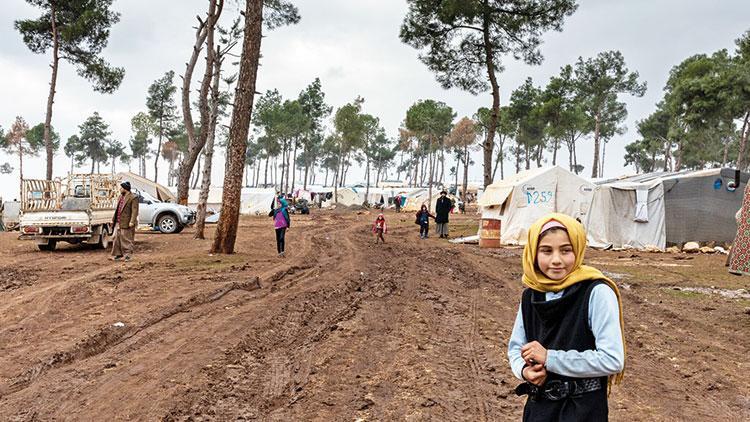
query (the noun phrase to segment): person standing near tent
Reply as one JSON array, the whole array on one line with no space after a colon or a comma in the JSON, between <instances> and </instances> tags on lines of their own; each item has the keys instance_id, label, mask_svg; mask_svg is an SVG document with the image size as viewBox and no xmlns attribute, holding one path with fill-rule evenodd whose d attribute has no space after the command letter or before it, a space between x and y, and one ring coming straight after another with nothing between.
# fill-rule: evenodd
<instances>
[{"instance_id":1,"label":"person standing near tent","mask_svg":"<svg viewBox=\"0 0 750 422\"><path fill-rule=\"evenodd\" d=\"M453 206L451 200L447 196L447 192L442 190L436 204L436 215L435 220L437 227L437 231L440 238L448 238L448 231L449 215Z\"/></svg>"},{"instance_id":2,"label":"person standing near tent","mask_svg":"<svg viewBox=\"0 0 750 422\"><path fill-rule=\"evenodd\" d=\"M517 395L528 395L523 414L523 421L606 421L608 417L607 395L612 383L619 384L624 373L625 355L621 298L617 286L597 269L582 264L586 245L586 234L582 225L569 216L553 213L536 221L529 229L527 242L523 254L523 284L527 287L524 291L508 346L508 358L514 375L525 382L515 389Z\"/></svg>"},{"instance_id":3,"label":"person standing near tent","mask_svg":"<svg viewBox=\"0 0 750 422\"><path fill-rule=\"evenodd\" d=\"M401 199L401 194L397 195L394 198L395 211L398 213L400 213L401 209L401 204L402 206Z\"/></svg>"},{"instance_id":4,"label":"person standing near tent","mask_svg":"<svg viewBox=\"0 0 750 422\"><path fill-rule=\"evenodd\" d=\"M426 205L422 204L420 211L416 212L416 217L415 224L418 224L420 227L420 238L424 239L428 238L429 228L429 218L435 219L435 216L430 213Z\"/></svg>"},{"instance_id":5,"label":"person standing near tent","mask_svg":"<svg viewBox=\"0 0 750 422\"><path fill-rule=\"evenodd\" d=\"M283 194L279 192L272 203L270 215L273 219L276 237L277 250L279 257L285 257L285 235L286 231L290 226L290 219L288 209L288 203Z\"/></svg>"},{"instance_id":6,"label":"person standing near tent","mask_svg":"<svg viewBox=\"0 0 750 422\"><path fill-rule=\"evenodd\" d=\"M135 232L138 222L139 202L137 198L131 191L131 185L127 180L121 183L120 196L115 211L112 222L114 229L114 239L112 249L112 259L118 261L122 259L129 261L133 252L133 248Z\"/></svg>"},{"instance_id":7,"label":"person standing near tent","mask_svg":"<svg viewBox=\"0 0 750 422\"><path fill-rule=\"evenodd\" d=\"M375 243L377 244L379 239L385 244L384 234L387 233L387 225L383 213L380 213L373 224L372 231L376 238Z\"/></svg>"}]
</instances>

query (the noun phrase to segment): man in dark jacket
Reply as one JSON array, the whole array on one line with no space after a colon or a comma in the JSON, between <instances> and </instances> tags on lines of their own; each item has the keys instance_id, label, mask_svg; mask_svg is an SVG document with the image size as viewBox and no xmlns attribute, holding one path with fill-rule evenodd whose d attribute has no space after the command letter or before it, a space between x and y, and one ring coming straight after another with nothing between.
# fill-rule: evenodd
<instances>
[{"instance_id":1,"label":"man in dark jacket","mask_svg":"<svg viewBox=\"0 0 750 422\"><path fill-rule=\"evenodd\" d=\"M447 192L443 190L440 194L440 198L437 200L436 207L436 215L435 220L437 227L437 231L441 239L442 238L448 238L448 231L449 215L452 208L452 202L447 196Z\"/></svg>"},{"instance_id":2,"label":"man in dark jacket","mask_svg":"<svg viewBox=\"0 0 750 422\"><path fill-rule=\"evenodd\" d=\"M139 200L131 191L131 184L126 181L121 184L121 194L117 204L113 218L114 234L114 238L112 251L113 259L118 260L122 259L129 261L133 251L133 247L135 232L138 222Z\"/></svg>"}]
</instances>

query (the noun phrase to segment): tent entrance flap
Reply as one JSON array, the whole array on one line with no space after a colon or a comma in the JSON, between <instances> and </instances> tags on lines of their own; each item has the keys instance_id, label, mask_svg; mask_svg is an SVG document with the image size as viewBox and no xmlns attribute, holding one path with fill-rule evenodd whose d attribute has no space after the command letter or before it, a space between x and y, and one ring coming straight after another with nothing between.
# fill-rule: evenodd
<instances>
[{"instance_id":1,"label":"tent entrance flap","mask_svg":"<svg viewBox=\"0 0 750 422\"><path fill-rule=\"evenodd\" d=\"M484 193L478 200L478 205L482 207L499 206L505 203L505 202L512 192L514 187L512 186L506 186L498 187L488 186L487 190Z\"/></svg>"}]
</instances>

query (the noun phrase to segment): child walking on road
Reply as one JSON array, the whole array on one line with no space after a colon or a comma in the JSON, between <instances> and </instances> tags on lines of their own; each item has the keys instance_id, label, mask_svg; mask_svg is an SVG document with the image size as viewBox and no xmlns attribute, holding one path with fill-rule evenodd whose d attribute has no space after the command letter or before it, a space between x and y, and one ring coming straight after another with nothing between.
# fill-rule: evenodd
<instances>
[{"instance_id":1,"label":"child walking on road","mask_svg":"<svg viewBox=\"0 0 750 422\"><path fill-rule=\"evenodd\" d=\"M379 239L385 244L384 234L387 233L387 225L383 214L381 212L374 222L372 230L375 235L375 243L377 244Z\"/></svg>"},{"instance_id":2,"label":"child walking on road","mask_svg":"<svg viewBox=\"0 0 750 422\"><path fill-rule=\"evenodd\" d=\"M282 194L278 192L277 196L272 203L272 208L269 214L273 219L276 236L277 250L279 257L285 257L285 235L287 230L290 226L290 219L288 209L288 203Z\"/></svg>"},{"instance_id":3,"label":"child walking on road","mask_svg":"<svg viewBox=\"0 0 750 422\"><path fill-rule=\"evenodd\" d=\"M429 213L427 206L423 204L420 210L416 214L416 219L415 224L420 225L420 238L424 239L428 238L429 228L429 218L435 219L435 216Z\"/></svg>"},{"instance_id":4,"label":"child walking on road","mask_svg":"<svg viewBox=\"0 0 750 422\"><path fill-rule=\"evenodd\" d=\"M586 237L583 226L571 217L561 214L551 214L540 219L530 227L523 255L523 284L527 287L523 293L508 347L508 356L512 371L516 377L525 382L516 388L516 395L528 395L523 414L523 421L606 421L608 417L607 395L612 382L619 384L624 373L625 353L621 299L617 286L597 269L583 265Z\"/></svg>"}]
</instances>

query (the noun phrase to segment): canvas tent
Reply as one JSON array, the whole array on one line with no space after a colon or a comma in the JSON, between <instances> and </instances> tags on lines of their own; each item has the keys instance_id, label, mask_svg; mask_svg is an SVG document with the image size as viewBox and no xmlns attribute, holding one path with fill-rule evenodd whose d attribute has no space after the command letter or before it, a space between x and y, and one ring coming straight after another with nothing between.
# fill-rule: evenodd
<instances>
[{"instance_id":1,"label":"canvas tent","mask_svg":"<svg viewBox=\"0 0 750 422\"><path fill-rule=\"evenodd\" d=\"M177 203L177 197L166 187L131 172L119 172L116 177L120 180L130 182L131 186L139 191L142 191L163 202L170 202Z\"/></svg>"},{"instance_id":2,"label":"canvas tent","mask_svg":"<svg viewBox=\"0 0 750 422\"><path fill-rule=\"evenodd\" d=\"M351 188L345 187L340 187L337 191L336 203L340 204L344 206L349 206L362 205L363 201L359 196L356 191Z\"/></svg>"},{"instance_id":3,"label":"canvas tent","mask_svg":"<svg viewBox=\"0 0 750 422\"><path fill-rule=\"evenodd\" d=\"M664 250L666 242L664 192L663 185L658 180L649 182L634 182L624 181L602 184L595 188L590 211L583 222L586 228L589 246L597 248L607 248L611 247L620 248L630 247L638 249L643 249L648 246L655 246Z\"/></svg>"},{"instance_id":4,"label":"canvas tent","mask_svg":"<svg viewBox=\"0 0 750 422\"><path fill-rule=\"evenodd\" d=\"M526 243L528 227L539 218L551 212L558 212L583 220L589 212L594 187L592 183L558 166L525 170L488 186L478 201L482 219L500 221L500 244L521 245Z\"/></svg>"},{"instance_id":5,"label":"canvas tent","mask_svg":"<svg viewBox=\"0 0 750 422\"><path fill-rule=\"evenodd\" d=\"M416 212L420 210L422 205L428 205L429 197L428 189L422 188L406 194L406 201L402 208L403 211L408 212ZM434 213L436 208L436 203L440 196L441 189L437 188L433 188L431 202L429 207L430 211ZM457 205L459 200L453 195L449 194L448 197Z\"/></svg>"},{"instance_id":6,"label":"canvas tent","mask_svg":"<svg viewBox=\"0 0 750 422\"><path fill-rule=\"evenodd\" d=\"M661 248L674 244L682 244L689 241L704 242L731 242L736 232L735 214L742 204L744 188L750 176L731 169L716 169L667 173L662 172L645 174L614 180L602 181L596 189L592 209L586 224L590 245L597 247L620 247L629 246L640 248L651 245Z\"/></svg>"},{"instance_id":7,"label":"canvas tent","mask_svg":"<svg viewBox=\"0 0 750 422\"><path fill-rule=\"evenodd\" d=\"M271 204L275 197L275 189L251 188L242 188L241 195L240 213L246 215L267 215L270 210ZM215 213L219 213L221 208L223 191L223 187L210 187L207 202L207 209ZM194 189L189 191L188 205L192 208L197 208L199 198L200 190Z\"/></svg>"},{"instance_id":8,"label":"canvas tent","mask_svg":"<svg viewBox=\"0 0 750 422\"><path fill-rule=\"evenodd\" d=\"M206 205L208 210L212 210L217 213L219 212L221 207L222 201L223 189L220 187L210 187ZM188 206L194 209L196 209L199 201L200 189L190 189L188 192Z\"/></svg>"},{"instance_id":9,"label":"canvas tent","mask_svg":"<svg viewBox=\"0 0 750 422\"><path fill-rule=\"evenodd\" d=\"M249 215L264 216L268 214L271 209L271 204L275 197L275 189L251 188L243 188L241 194L241 205L240 210L241 214Z\"/></svg>"},{"instance_id":10,"label":"canvas tent","mask_svg":"<svg viewBox=\"0 0 750 422\"><path fill-rule=\"evenodd\" d=\"M8 201L4 202L0 202L0 231L6 230L8 231L17 228L20 221L20 209L21 203L17 201ZM0 201L2 201L1 197Z\"/></svg>"}]
</instances>

